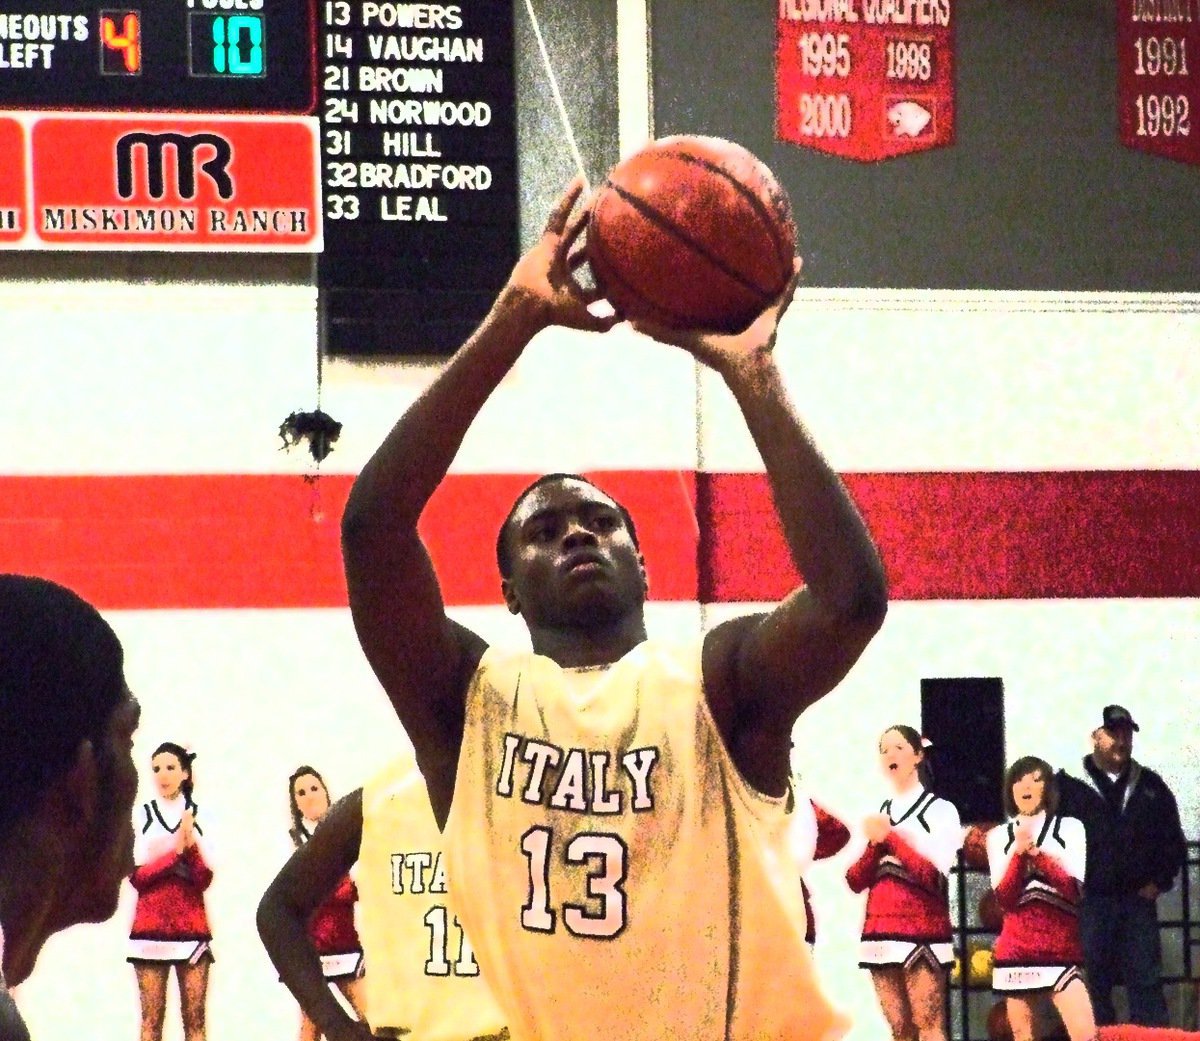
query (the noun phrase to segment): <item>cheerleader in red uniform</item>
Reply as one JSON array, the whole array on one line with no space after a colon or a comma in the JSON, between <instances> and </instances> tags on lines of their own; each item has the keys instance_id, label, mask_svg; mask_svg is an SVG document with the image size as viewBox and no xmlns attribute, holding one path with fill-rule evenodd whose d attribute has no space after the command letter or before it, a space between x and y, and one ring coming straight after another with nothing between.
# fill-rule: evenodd
<instances>
[{"instance_id":1,"label":"cheerleader in red uniform","mask_svg":"<svg viewBox=\"0 0 1200 1041\"><path fill-rule=\"evenodd\" d=\"M1026 756L1015 761L1006 773L1003 798L1010 820L988 832L987 845L991 883L1005 918L994 949L993 989L1006 998L1006 1013L1015 1041L1032 1041L1034 1002L1048 996L1058 1011L1071 1041L1091 1041L1097 1035L1093 1011L1081 970L1083 960L1077 911L1085 869L1086 843L1084 827L1078 819L1056 815L1057 793L1052 767L1039 757Z\"/></svg>"},{"instance_id":2,"label":"cheerleader in red uniform","mask_svg":"<svg viewBox=\"0 0 1200 1041\"><path fill-rule=\"evenodd\" d=\"M918 1037L923 1041L943 1041L947 970L953 959L947 878L961 842L962 828L956 807L929 791L924 741L912 727L895 726L882 733L879 748L881 763L895 793L864 824L868 847L847 872L847 881L854 892L868 891L859 965L869 969L882 1011L896 1041Z\"/></svg>"},{"instance_id":3,"label":"cheerleader in red uniform","mask_svg":"<svg viewBox=\"0 0 1200 1041\"><path fill-rule=\"evenodd\" d=\"M195 756L178 744L164 742L152 754L151 763L157 796L141 806L135 815L135 869L130 879L138 895L131 933L129 961L134 965L141 1005L141 1041L161 1041L168 977L173 966L177 976L185 1041L205 1041L205 1007L211 951L211 936L203 896L213 877L206 853L206 842L193 792L192 762Z\"/></svg>"},{"instance_id":4,"label":"cheerleader in red uniform","mask_svg":"<svg viewBox=\"0 0 1200 1041\"><path fill-rule=\"evenodd\" d=\"M850 831L844 823L815 802L800 789L798 781L794 781L790 796L789 810L793 813L790 844L801 871L801 889L807 921L805 941L812 947L816 940L815 922L810 891L803 876L812 862L832 857L842 850L849 841Z\"/></svg>"},{"instance_id":5,"label":"cheerleader in red uniform","mask_svg":"<svg viewBox=\"0 0 1200 1041\"><path fill-rule=\"evenodd\" d=\"M340 990L361 1020L365 1020L363 993L363 952L354 922L354 906L358 898L357 888L348 874L339 883L330 895L313 913L308 926L309 935L321 960L325 979ZM292 827L288 832L297 848L305 843L328 812L331 802L327 788L320 774L310 766L301 766L289 777L289 793ZM301 1008L300 1041L316 1041L321 1035L316 1025Z\"/></svg>"}]
</instances>

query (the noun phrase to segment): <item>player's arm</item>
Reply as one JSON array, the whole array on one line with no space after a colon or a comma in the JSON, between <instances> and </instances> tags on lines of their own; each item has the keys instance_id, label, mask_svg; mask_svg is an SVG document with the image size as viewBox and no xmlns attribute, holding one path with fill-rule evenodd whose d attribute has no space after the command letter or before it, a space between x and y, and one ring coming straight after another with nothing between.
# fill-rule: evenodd
<instances>
[{"instance_id":1,"label":"player's arm","mask_svg":"<svg viewBox=\"0 0 1200 1041\"><path fill-rule=\"evenodd\" d=\"M372 1036L367 1026L352 1019L333 995L323 975L319 956L308 935L307 924L313 912L337 887L358 858L362 832L362 789L358 789L336 802L309 841L296 850L264 893L257 910L257 927L266 951L283 981L307 1015L330 1041L366 1041Z\"/></svg>"},{"instance_id":2,"label":"player's arm","mask_svg":"<svg viewBox=\"0 0 1200 1041\"><path fill-rule=\"evenodd\" d=\"M14 1000L0 978L0 1041L30 1041L30 1035L20 1015Z\"/></svg>"},{"instance_id":3,"label":"player's arm","mask_svg":"<svg viewBox=\"0 0 1200 1041\"><path fill-rule=\"evenodd\" d=\"M828 465L794 411L773 355L778 322L795 286L795 278L782 297L742 333L732 336L680 334L638 326L652 335L683 347L721 375L737 402L765 467L792 562L805 581L769 614L739 618L715 627L705 638L704 679L709 704L729 750L742 773L758 788L778 795L786 783L790 730L802 711L832 689L850 669L884 620L888 594L882 564L865 524L839 477Z\"/></svg>"},{"instance_id":4,"label":"player's arm","mask_svg":"<svg viewBox=\"0 0 1200 1041\"><path fill-rule=\"evenodd\" d=\"M463 700L469 679L486 646L479 637L448 619L433 565L416 529L419 517L448 470L473 420L534 335L552 324L603 331L614 321L591 316L586 307L597 295L580 291L572 279L573 253L587 214L572 215L582 187L576 180L561 198L540 241L521 258L483 323L403 415L356 479L342 521L343 554L353 621L367 657L410 736L429 789L436 818L442 822L448 809L463 725Z\"/></svg>"}]
</instances>

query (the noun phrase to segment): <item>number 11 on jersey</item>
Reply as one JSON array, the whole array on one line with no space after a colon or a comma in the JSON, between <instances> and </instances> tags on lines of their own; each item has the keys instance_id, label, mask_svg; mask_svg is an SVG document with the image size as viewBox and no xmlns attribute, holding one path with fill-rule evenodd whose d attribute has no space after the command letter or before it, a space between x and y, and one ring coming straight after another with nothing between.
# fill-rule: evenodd
<instances>
[{"instance_id":1,"label":"number 11 on jersey","mask_svg":"<svg viewBox=\"0 0 1200 1041\"><path fill-rule=\"evenodd\" d=\"M478 976L480 971L469 942L456 915L453 919L453 925L458 937L458 948L456 960L452 963L449 959L450 951L450 939L449 916L445 905L435 905L424 915L424 921L430 932L430 956L425 965L425 974L435 976Z\"/></svg>"}]
</instances>

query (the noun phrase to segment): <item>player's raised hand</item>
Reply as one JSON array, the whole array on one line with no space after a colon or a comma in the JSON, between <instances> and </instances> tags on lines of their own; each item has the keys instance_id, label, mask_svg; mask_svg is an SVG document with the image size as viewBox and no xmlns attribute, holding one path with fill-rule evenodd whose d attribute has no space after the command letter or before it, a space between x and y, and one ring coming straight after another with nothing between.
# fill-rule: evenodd
<instances>
[{"instance_id":1,"label":"player's raised hand","mask_svg":"<svg viewBox=\"0 0 1200 1041\"><path fill-rule=\"evenodd\" d=\"M801 257L796 256L793 263L793 274L781 294L773 301L741 332L730 334L715 333L702 330L679 330L643 320L636 320L631 323L636 330L661 342L681 348L722 374L744 366L758 364L773 351L778 333L778 325L791 302L798 284L802 265Z\"/></svg>"},{"instance_id":2,"label":"player's raised hand","mask_svg":"<svg viewBox=\"0 0 1200 1041\"><path fill-rule=\"evenodd\" d=\"M595 316L587 308L603 296L599 290L582 286L575 277L576 270L585 262L585 256L579 240L588 220L588 210L586 206L575 212L583 191L583 179L577 176L572 180L552 211L540 240L518 260L510 276L508 288L541 305L541 318L545 323L596 331L605 331L621 320L615 315Z\"/></svg>"}]
</instances>

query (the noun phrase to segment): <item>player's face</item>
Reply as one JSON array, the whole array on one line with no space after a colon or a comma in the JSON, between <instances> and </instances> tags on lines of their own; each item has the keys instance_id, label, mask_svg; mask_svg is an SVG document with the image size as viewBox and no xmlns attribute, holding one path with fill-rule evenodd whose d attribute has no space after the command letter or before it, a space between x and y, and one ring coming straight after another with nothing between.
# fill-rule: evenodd
<instances>
[{"instance_id":1,"label":"player's face","mask_svg":"<svg viewBox=\"0 0 1200 1041\"><path fill-rule=\"evenodd\" d=\"M1029 816L1035 815L1043 809L1044 805L1046 780L1040 770L1036 770L1015 780L1012 787L1012 795L1018 814Z\"/></svg>"},{"instance_id":2,"label":"player's face","mask_svg":"<svg viewBox=\"0 0 1200 1041\"><path fill-rule=\"evenodd\" d=\"M588 628L613 622L642 606L646 592L645 574L641 558L615 501L585 482L566 480L542 484L524 499L510 522L508 533L512 555L512 570L504 585L510 608L521 613L529 625Z\"/></svg>"},{"instance_id":3,"label":"player's face","mask_svg":"<svg viewBox=\"0 0 1200 1041\"><path fill-rule=\"evenodd\" d=\"M298 810L304 818L315 821L321 819L329 809L329 799L325 787L318 778L310 774L302 774L293 782L293 795Z\"/></svg>"},{"instance_id":4,"label":"player's face","mask_svg":"<svg viewBox=\"0 0 1200 1041\"><path fill-rule=\"evenodd\" d=\"M1097 729L1093 734L1095 759L1098 765L1108 773L1121 773L1129 762L1131 757L1133 744L1133 730L1126 726L1119 726L1110 728L1102 727Z\"/></svg>"},{"instance_id":5,"label":"player's face","mask_svg":"<svg viewBox=\"0 0 1200 1041\"><path fill-rule=\"evenodd\" d=\"M153 778L159 795L165 799L173 799L179 794L181 786L187 776L179 760L173 753L164 751L153 757L151 763Z\"/></svg>"},{"instance_id":6,"label":"player's face","mask_svg":"<svg viewBox=\"0 0 1200 1041\"><path fill-rule=\"evenodd\" d=\"M881 736L879 748L881 766L886 777L898 787L905 787L916 777L918 764L923 760L923 753L916 751L904 735L894 730L889 730Z\"/></svg>"},{"instance_id":7,"label":"player's face","mask_svg":"<svg viewBox=\"0 0 1200 1041\"><path fill-rule=\"evenodd\" d=\"M127 691L111 716L103 738L104 746L98 756L97 811L84 849L79 852L78 863L87 866L87 871L79 871L79 883L73 888L71 906L68 913L69 923L105 921L116 911L122 881L133 871L134 835L132 813L138 783L137 770L132 756L133 738L140 715L140 705Z\"/></svg>"}]
</instances>

